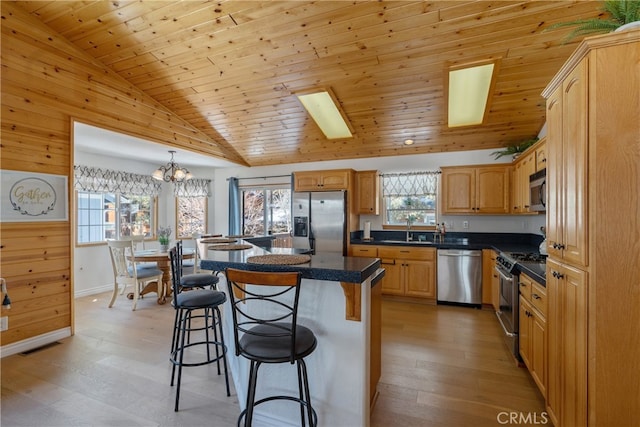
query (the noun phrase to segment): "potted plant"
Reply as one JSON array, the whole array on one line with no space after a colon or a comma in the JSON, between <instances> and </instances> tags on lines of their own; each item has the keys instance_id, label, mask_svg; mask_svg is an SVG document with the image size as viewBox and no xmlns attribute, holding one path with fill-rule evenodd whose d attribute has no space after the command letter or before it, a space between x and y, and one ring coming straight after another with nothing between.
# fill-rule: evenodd
<instances>
[{"instance_id":1,"label":"potted plant","mask_svg":"<svg viewBox=\"0 0 640 427\"><path fill-rule=\"evenodd\" d=\"M159 227L157 231L157 237L160 244L160 251L163 252L168 252L169 248L170 240L170 238L172 231L171 227Z\"/></svg>"},{"instance_id":2,"label":"potted plant","mask_svg":"<svg viewBox=\"0 0 640 427\"><path fill-rule=\"evenodd\" d=\"M577 27L565 37L565 43L577 36L599 33L606 33L614 31L619 31L631 27L640 26L640 1L636 0L607 0L603 2L602 11L610 16L603 19L597 18L583 19L554 24L546 29L551 30L563 27Z\"/></svg>"},{"instance_id":3,"label":"potted plant","mask_svg":"<svg viewBox=\"0 0 640 427\"><path fill-rule=\"evenodd\" d=\"M502 150L496 151L490 154L494 155L496 160L504 156L512 156L514 160L523 152L538 141L538 137L531 139L522 142L518 144L511 145Z\"/></svg>"}]
</instances>

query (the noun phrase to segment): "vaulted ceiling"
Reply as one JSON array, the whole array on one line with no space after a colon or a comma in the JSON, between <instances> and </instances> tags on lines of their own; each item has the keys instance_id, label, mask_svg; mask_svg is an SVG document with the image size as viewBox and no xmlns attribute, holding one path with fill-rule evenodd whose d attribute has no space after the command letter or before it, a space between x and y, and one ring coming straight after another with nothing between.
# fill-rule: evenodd
<instances>
[{"instance_id":1,"label":"vaulted ceiling","mask_svg":"<svg viewBox=\"0 0 640 427\"><path fill-rule=\"evenodd\" d=\"M545 122L544 99L539 95L578 43L562 44L567 30L543 31L553 23L600 15L599 2L587 1L276 1L112 1L33 1L17 2L29 13L208 136L212 144L220 146L234 158L250 166L449 151L495 148L535 137ZM449 66L490 59L500 61L494 93L490 94L490 111L484 125L450 129L446 126L445 93L445 71ZM294 94L314 88L331 88L356 133L352 139L327 140L309 117ZM416 142L411 146L402 145L408 137Z\"/></svg>"}]
</instances>

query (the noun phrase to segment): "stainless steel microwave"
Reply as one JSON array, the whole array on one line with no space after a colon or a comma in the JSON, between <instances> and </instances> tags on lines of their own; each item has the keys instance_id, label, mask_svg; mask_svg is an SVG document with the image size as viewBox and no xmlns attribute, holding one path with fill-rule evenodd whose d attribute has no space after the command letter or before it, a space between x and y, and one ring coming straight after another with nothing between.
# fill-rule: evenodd
<instances>
[{"instance_id":1,"label":"stainless steel microwave","mask_svg":"<svg viewBox=\"0 0 640 427\"><path fill-rule=\"evenodd\" d=\"M543 169L531 175L529 179L530 183L530 211L546 211L546 169Z\"/></svg>"}]
</instances>

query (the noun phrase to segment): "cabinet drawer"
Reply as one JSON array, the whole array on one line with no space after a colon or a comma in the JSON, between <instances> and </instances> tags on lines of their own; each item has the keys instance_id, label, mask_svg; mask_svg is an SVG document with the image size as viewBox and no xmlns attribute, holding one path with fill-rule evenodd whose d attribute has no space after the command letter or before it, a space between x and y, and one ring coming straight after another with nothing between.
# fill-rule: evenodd
<instances>
[{"instance_id":1,"label":"cabinet drawer","mask_svg":"<svg viewBox=\"0 0 640 427\"><path fill-rule=\"evenodd\" d=\"M530 300L533 306L546 318L547 314L547 300L546 289L538 284L534 282L531 291L531 296Z\"/></svg>"},{"instance_id":2,"label":"cabinet drawer","mask_svg":"<svg viewBox=\"0 0 640 427\"><path fill-rule=\"evenodd\" d=\"M523 274L520 275L519 290L520 294L528 301L532 300L531 299L532 290L533 284L533 280L527 276Z\"/></svg>"},{"instance_id":3,"label":"cabinet drawer","mask_svg":"<svg viewBox=\"0 0 640 427\"><path fill-rule=\"evenodd\" d=\"M378 257L382 258L422 260L435 260L436 248L418 248L408 247L404 247L379 247L378 252Z\"/></svg>"},{"instance_id":4,"label":"cabinet drawer","mask_svg":"<svg viewBox=\"0 0 640 427\"><path fill-rule=\"evenodd\" d=\"M369 257L376 258L378 255L378 251L376 247L362 246L354 246L356 245L352 246L352 256L361 257Z\"/></svg>"}]
</instances>

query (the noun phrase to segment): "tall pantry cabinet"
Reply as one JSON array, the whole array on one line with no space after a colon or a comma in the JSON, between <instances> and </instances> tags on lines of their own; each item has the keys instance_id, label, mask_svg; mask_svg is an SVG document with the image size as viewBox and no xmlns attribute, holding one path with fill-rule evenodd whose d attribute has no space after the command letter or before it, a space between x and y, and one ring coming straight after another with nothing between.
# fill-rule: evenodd
<instances>
[{"instance_id":1,"label":"tall pantry cabinet","mask_svg":"<svg viewBox=\"0 0 640 427\"><path fill-rule=\"evenodd\" d=\"M547 410L556 427L637 425L640 418L640 371L637 366L640 349L640 148L640 30L586 38L543 92L547 102L547 176L548 180L547 235L549 259L547 263L548 329L548 371Z\"/></svg>"}]
</instances>

